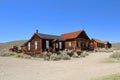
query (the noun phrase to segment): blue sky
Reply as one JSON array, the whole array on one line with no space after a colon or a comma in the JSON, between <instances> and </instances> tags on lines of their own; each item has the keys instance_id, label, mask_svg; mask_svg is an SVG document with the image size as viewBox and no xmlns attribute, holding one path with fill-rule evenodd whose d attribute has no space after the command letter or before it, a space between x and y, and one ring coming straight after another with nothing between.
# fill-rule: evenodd
<instances>
[{"instance_id":1,"label":"blue sky","mask_svg":"<svg viewBox=\"0 0 120 80\"><path fill-rule=\"evenodd\" d=\"M40 31L38 32L50 34L59 35L63 33L81 30L82 29L84 29L90 38L96 38L105 41L107 40L111 42L120 42L120 36L119 38L120 32L120 0L0 0L0 42L5 42L17 40L24 40L28 39L32 36L36 29L37 29Z\"/></svg>"}]
</instances>

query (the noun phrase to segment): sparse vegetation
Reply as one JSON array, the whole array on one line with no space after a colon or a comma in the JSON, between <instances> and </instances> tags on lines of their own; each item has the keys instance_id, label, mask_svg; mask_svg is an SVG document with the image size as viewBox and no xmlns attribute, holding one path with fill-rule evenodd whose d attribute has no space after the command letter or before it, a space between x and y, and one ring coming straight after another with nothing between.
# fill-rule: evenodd
<instances>
[{"instance_id":1,"label":"sparse vegetation","mask_svg":"<svg viewBox=\"0 0 120 80\"><path fill-rule=\"evenodd\" d=\"M76 58L85 57L89 55L89 53L87 51L77 52L70 50L72 51L63 50L65 51L59 51L58 53L46 52L48 51L43 52L44 56L44 60L49 60L47 61L51 60L53 61L64 60L70 60L72 58L70 57Z\"/></svg>"},{"instance_id":2,"label":"sparse vegetation","mask_svg":"<svg viewBox=\"0 0 120 80\"><path fill-rule=\"evenodd\" d=\"M67 53L63 51L60 55L61 55L61 59L66 60L70 60L71 59L69 55L67 54L65 54Z\"/></svg>"},{"instance_id":3,"label":"sparse vegetation","mask_svg":"<svg viewBox=\"0 0 120 80\"><path fill-rule=\"evenodd\" d=\"M114 74L100 78L94 80L120 80L120 73L116 74Z\"/></svg>"},{"instance_id":4,"label":"sparse vegetation","mask_svg":"<svg viewBox=\"0 0 120 80\"><path fill-rule=\"evenodd\" d=\"M113 54L110 55L109 58L106 59L102 62L112 63L116 63L120 62L120 50L115 50L114 49Z\"/></svg>"},{"instance_id":5,"label":"sparse vegetation","mask_svg":"<svg viewBox=\"0 0 120 80\"><path fill-rule=\"evenodd\" d=\"M4 49L0 51L0 56L6 57L9 56L14 56L16 54L12 52L8 52L10 51L6 49Z\"/></svg>"},{"instance_id":6,"label":"sparse vegetation","mask_svg":"<svg viewBox=\"0 0 120 80\"><path fill-rule=\"evenodd\" d=\"M108 58L104 60L101 62L108 63L119 63L120 61L120 60L119 60L112 58Z\"/></svg>"},{"instance_id":7,"label":"sparse vegetation","mask_svg":"<svg viewBox=\"0 0 120 80\"><path fill-rule=\"evenodd\" d=\"M113 55L112 53L108 59L107 58L105 62L114 63L115 62L116 63L120 62L120 52L114 52Z\"/></svg>"},{"instance_id":8,"label":"sparse vegetation","mask_svg":"<svg viewBox=\"0 0 120 80\"><path fill-rule=\"evenodd\" d=\"M84 51L83 51L80 56L81 57L85 57L89 55L88 52Z\"/></svg>"},{"instance_id":9,"label":"sparse vegetation","mask_svg":"<svg viewBox=\"0 0 120 80\"><path fill-rule=\"evenodd\" d=\"M19 53L21 54L16 54L15 57L20 58L28 59L32 59L33 58L29 55L25 55L24 53Z\"/></svg>"},{"instance_id":10,"label":"sparse vegetation","mask_svg":"<svg viewBox=\"0 0 120 80\"><path fill-rule=\"evenodd\" d=\"M120 52L115 52L117 53L112 53L114 54L110 55L110 58L114 58L119 60L120 58Z\"/></svg>"},{"instance_id":11,"label":"sparse vegetation","mask_svg":"<svg viewBox=\"0 0 120 80\"><path fill-rule=\"evenodd\" d=\"M72 56L74 58L79 58L79 54L76 52L74 52Z\"/></svg>"},{"instance_id":12,"label":"sparse vegetation","mask_svg":"<svg viewBox=\"0 0 120 80\"><path fill-rule=\"evenodd\" d=\"M104 48L99 48L101 49L94 49L94 52L107 52L105 53L113 52L113 48L108 49Z\"/></svg>"},{"instance_id":13,"label":"sparse vegetation","mask_svg":"<svg viewBox=\"0 0 120 80\"><path fill-rule=\"evenodd\" d=\"M70 60L70 56L68 55L67 54L65 51L60 51L59 54L55 53L48 52L44 52L44 60L48 60L49 62L49 60L53 61L64 60Z\"/></svg>"}]
</instances>

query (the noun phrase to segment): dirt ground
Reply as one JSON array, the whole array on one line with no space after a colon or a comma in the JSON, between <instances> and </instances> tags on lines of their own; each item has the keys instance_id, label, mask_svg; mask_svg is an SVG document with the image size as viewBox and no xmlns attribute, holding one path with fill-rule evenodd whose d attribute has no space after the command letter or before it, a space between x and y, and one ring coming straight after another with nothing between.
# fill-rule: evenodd
<instances>
[{"instance_id":1,"label":"dirt ground","mask_svg":"<svg viewBox=\"0 0 120 80\"><path fill-rule=\"evenodd\" d=\"M64 61L45 61L41 59L39 60L32 60L22 59L10 57L0 57L0 80L91 80L91 79L103 76L120 72L120 64L118 63L102 63L101 61L108 57L112 53L95 53L91 54L85 58L73 58L72 60Z\"/></svg>"}]
</instances>

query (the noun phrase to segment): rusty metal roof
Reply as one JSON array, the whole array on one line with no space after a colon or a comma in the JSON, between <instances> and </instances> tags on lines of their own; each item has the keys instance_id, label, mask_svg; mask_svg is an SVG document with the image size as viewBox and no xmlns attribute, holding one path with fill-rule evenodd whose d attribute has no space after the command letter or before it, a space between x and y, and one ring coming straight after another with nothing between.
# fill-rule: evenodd
<instances>
[{"instance_id":1,"label":"rusty metal roof","mask_svg":"<svg viewBox=\"0 0 120 80\"><path fill-rule=\"evenodd\" d=\"M80 31L73 32L62 34L61 37L65 39L74 39L78 37L83 31L84 30L80 30Z\"/></svg>"},{"instance_id":2,"label":"rusty metal roof","mask_svg":"<svg viewBox=\"0 0 120 80\"><path fill-rule=\"evenodd\" d=\"M107 43L105 42L94 38L91 40L93 40L99 43Z\"/></svg>"}]
</instances>

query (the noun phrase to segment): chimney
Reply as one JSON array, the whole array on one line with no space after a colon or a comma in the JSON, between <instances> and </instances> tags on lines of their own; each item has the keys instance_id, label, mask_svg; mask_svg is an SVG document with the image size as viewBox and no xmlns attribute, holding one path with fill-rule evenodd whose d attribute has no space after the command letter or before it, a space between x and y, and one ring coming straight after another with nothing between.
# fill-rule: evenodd
<instances>
[{"instance_id":1,"label":"chimney","mask_svg":"<svg viewBox=\"0 0 120 80\"><path fill-rule=\"evenodd\" d=\"M38 29L36 29L36 33L38 33Z\"/></svg>"}]
</instances>

